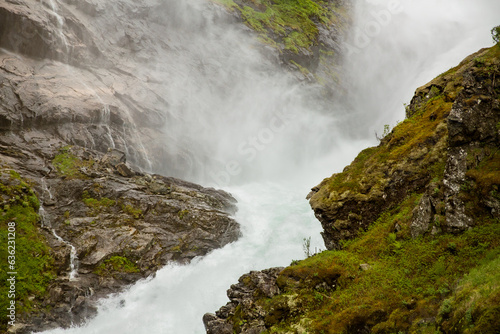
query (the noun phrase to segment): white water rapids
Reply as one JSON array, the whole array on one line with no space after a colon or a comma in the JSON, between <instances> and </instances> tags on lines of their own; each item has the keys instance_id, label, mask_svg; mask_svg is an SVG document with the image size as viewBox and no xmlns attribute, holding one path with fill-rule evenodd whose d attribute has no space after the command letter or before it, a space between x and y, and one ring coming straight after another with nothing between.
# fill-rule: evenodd
<instances>
[{"instance_id":1,"label":"white water rapids","mask_svg":"<svg viewBox=\"0 0 500 334\"><path fill-rule=\"evenodd\" d=\"M137 283L125 292L102 301L97 316L82 327L53 330L46 333L195 334L205 333L201 319L205 312L213 312L227 302L226 291L245 272L276 266L286 266L294 259L303 259L302 239L312 237L311 248L324 248L320 235L321 226L314 216L305 198L310 188L348 164L362 148L378 144L373 131L383 132L383 124L393 125L404 118L404 103L408 103L415 89L451 67L471 53L491 45L490 29L499 23L500 3L496 0L440 0L398 1L381 0L357 2L355 28L349 41L352 53L344 67L350 75L349 105L332 105L329 111L317 110L307 99L307 91L278 74L266 74L259 64L259 57L245 43L248 39L236 34L225 34L223 38L240 38L224 48L225 42L212 41L204 26L204 35L189 41L198 62L187 60L178 64L170 79L172 85L166 88L166 96L174 108L172 127L167 130L175 140L166 144L172 149L177 145L189 148L194 169L186 172L186 177L204 184L223 187L237 198L239 210L235 217L242 227L243 237L238 241L184 266L170 265L160 270L155 277ZM189 13L182 12L190 6L177 5L177 20L172 28L190 26ZM292 116L285 122L272 121L278 109ZM231 82L221 88L216 83ZM176 38L182 41L183 35L179 33Z\"/></svg>"}]
</instances>

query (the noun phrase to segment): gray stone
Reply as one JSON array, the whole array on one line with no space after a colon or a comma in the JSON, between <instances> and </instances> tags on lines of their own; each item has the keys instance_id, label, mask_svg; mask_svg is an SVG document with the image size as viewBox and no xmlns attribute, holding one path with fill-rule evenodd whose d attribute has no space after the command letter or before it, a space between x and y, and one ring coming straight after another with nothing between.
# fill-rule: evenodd
<instances>
[{"instance_id":1,"label":"gray stone","mask_svg":"<svg viewBox=\"0 0 500 334\"><path fill-rule=\"evenodd\" d=\"M433 217L433 209L432 204L428 196L425 193L422 197L418 205L414 209L412 213L412 219L410 227L411 233L412 238L415 238L427 232L432 221Z\"/></svg>"},{"instance_id":2,"label":"gray stone","mask_svg":"<svg viewBox=\"0 0 500 334\"><path fill-rule=\"evenodd\" d=\"M445 188L445 201L446 223L444 227L447 232L457 232L464 231L472 225L473 221L465 212L465 203L458 196L462 187L466 181L467 163L467 153L465 149L460 147L455 148L451 148L448 153L448 158L445 170L443 181Z\"/></svg>"},{"instance_id":3,"label":"gray stone","mask_svg":"<svg viewBox=\"0 0 500 334\"><path fill-rule=\"evenodd\" d=\"M129 178L135 176L135 174L126 163L122 162L119 162L115 167L117 171L121 176Z\"/></svg>"},{"instance_id":4,"label":"gray stone","mask_svg":"<svg viewBox=\"0 0 500 334\"><path fill-rule=\"evenodd\" d=\"M259 298L270 298L280 293L276 280L279 274L284 268L278 267L259 271L253 271L240 277L238 284L233 284L227 292L230 302L224 306L214 314L205 314L203 319L207 333L218 334L232 333L233 325L230 319L238 306L248 319L246 323L241 326L241 333L260 333L266 330L264 320L265 312L253 302ZM225 331L230 329L230 333Z\"/></svg>"},{"instance_id":5,"label":"gray stone","mask_svg":"<svg viewBox=\"0 0 500 334\"><path fill-rule=\"evenodd\" d=\"M125 153L119 150L115 149L109 149L107 153L101 158L101 164L106 165L104 166L115 167L115 168L120 164L124 164L126 161L126 157Z\"/></svg>"}]
</instances>

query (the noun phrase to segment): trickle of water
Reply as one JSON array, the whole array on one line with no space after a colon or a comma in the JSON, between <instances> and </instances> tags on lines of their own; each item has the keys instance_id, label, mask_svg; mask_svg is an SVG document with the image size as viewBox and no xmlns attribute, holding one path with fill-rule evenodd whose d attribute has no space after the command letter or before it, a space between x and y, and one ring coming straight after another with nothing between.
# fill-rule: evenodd
<instances>
[{"instance_id":1,"label":"trickle of water","mask_svg":"<svg viewBox=\"0 0 500 334\"><path fill-rule=\"evenodd\" d=\"M43 206L46 194L48 194L49 198L53 200L53 196L47 185L45 178L41 178L42 195L40 201L40 205L38 213L41 219L41 226L50 229L54 237L59 241L70 247L70 267L69 280L71 281L76 280L78 273L78 260L76 247L72 244L61 237L57 233L53 227L51 222L48 216L46 211Z\"/></svg>"},{"instance_id":2,"label":"trickle of water","mask_svg":"<svg viewBox=\"0 0 500 334\"><path fill-rule=\"evenodd\" d=\"M72 244L65 240L57 234L57 232L52 227L51 231L54 236L56 239L70 247L70 267L69 280L71 281L76 280L76 278L78 274L78 261L76 248Z\"/></svg>"},{"instance_id":3,"label":"trickle of water","mask_svg":"<svg viewBox=\"0 0 500 334\"><path fill-rule=\"evenodd\" d=\"M129 149L129 146L126 141L122 138L123 147L125 148L125 152L128 157L133 157L136 163L141 163L142 167L144 168L146 172L151 172L153 169L153 165L152 161L149 156L141 138L138 133L138 129L136 127L132 122L132 128L128 127L124 124L122 128L124 138L127 137L127 133L132 138L135 143L140 149Z\"/></svg>"},{"instance_id":4,"label":"trickle of water","mask_svg":"<svg viewBox=\"0 0 500 334\"><path fill-rule=\"evenodd\" d=\"M51 14L56 18L57 24L57 28L58 37L62 46L65 49L61 51L66 64L69 58L70 45L65 35L63 30L65 21L63 17L59 14L59 7L56 1L52 0L49 0L49 4L51 8L52 13Z\"/></svg>"}]
</instances>

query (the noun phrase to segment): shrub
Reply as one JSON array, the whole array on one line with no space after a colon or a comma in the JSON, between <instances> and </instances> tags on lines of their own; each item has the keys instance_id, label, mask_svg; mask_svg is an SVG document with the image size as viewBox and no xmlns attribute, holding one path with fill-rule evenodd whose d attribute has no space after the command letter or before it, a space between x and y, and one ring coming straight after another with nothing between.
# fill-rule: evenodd
<instances>
[{"instance_id":1,"label":"shrub","mask_svg":"<svg viewBox=\"0 0 500 334\"><path fill-rule=\"evenodd\" d=\"M499 43L500 41L500 25L495 27L491 30L492 37L495 43Z\"/></svg>"}]
</instances>

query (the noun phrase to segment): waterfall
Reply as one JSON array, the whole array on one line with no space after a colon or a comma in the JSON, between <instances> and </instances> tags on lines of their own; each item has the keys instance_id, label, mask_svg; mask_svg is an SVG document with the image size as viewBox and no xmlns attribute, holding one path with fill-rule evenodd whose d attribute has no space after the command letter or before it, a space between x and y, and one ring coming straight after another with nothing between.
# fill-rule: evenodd
<instances>
[{"instance_id":1,"label":"waterfall","mask_svg":"<svg viewBox=\"0 0 500 334\"><path fill-rule=\"evenodd\" d=\"M378 144L373 131L381 131L384 124L393 125L404 118L404 103L408 103L415 88L455 65L469 54L492 43L488 32L497 22L494 14L500 12L498 1L482 0L473 3L465 0L381 1L360 1L356 7L356 24L348 41L351 53L345 66L349 75L345 82L349 84L348 103L333 105L326 111L321 103L315 103L310 97L312 88L296 82L289 76L271 67L257 51L250 37L236 30L232 24L216 21L214 13L196 9L199 2L165 0L170 9L166 18L172 24L167 32L171 45L165 59L154 66L155 72L150 76L169 75L164 93L171 106L165 144L171 152L184 156L178 176L224 188L237 198L239 210L235 217L242 226L243 235L240 240L183 266L169 265L157 272L156 276L139 282L126 291L102 301L97 316L82 327L53 330L46 333L151 333L200 334L205 332L200 318L206 312L213 312L228 301L224 291L245 272L290 264L291 260L305 258L302 249L303 238L312 237L312 248L322 248L321 229L304 198L310 188L332 173L339 171L352 160L361 149ZM165 161L165 172L176 170L177 160Z\"/></svg>"}]
</instances>

